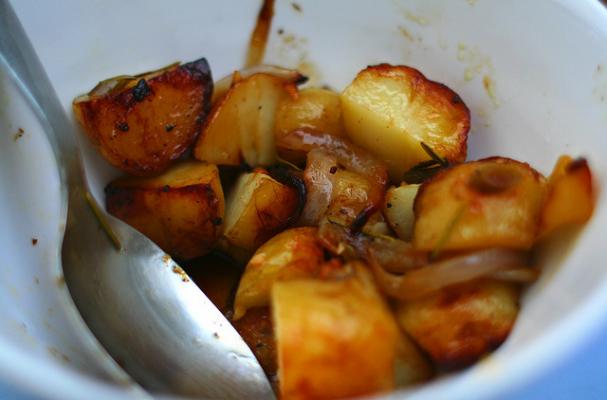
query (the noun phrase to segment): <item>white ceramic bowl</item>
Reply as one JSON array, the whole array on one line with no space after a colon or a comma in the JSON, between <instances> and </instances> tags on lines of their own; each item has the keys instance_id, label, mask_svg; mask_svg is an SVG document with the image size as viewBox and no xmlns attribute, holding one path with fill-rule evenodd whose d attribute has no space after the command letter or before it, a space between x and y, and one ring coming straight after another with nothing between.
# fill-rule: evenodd
<instances>
[{"instance_id":1,"label":"white ceramic bowl","mask_svg":"<svg viewBox=\"0 0 607 400\"><path fill-rule=\"evenodd\" d=\"M299 1L301 13L287 1L278 1L267 57L267 62L301 68L312 76L314 84L326 84L340 90L366 65L381 62L408 64L457 91L472 111L473 121L469 141L471 158L499 154L527 161L546 174L560 153L587 156L595 174L598 198L594 217L581 232L571 232L544 249L542 260L545 273L524 298L522 310L512 335L494 355L468 370L405 392L412 399L463 398L490 398L529 381L578 348L605 318L607 306L607 271L604 267L607 226L607 134L607 11L598 0L540 0L534 1L466 0L357 1L337 0L329 2ZM60 278L58 245L63 218L57 172L52 152L34 115L6 76L0 76L0 177L3 183L0 193L0 249L0 306L4 316L0 321L0 380L24 391L52 398L115 398L141 396L130 387L114 383L122 378L113 363L86 333L77 315L63 310L72 306ZM114 75L146 71L179 60L192 60L205 55L217 78L242 65L249 34L257 12L258 2L136 1L83 2L76 0L37 2L30 0L13 4L68 113L72 98L90 89L100 80ZM83 142L86 162L94 192L100 200L103 184L116 174ZM490 91L483 84L484 79L494 83ZM25 132L20 138L14 137L20 126Z\"/></svg>"}]
</instances>

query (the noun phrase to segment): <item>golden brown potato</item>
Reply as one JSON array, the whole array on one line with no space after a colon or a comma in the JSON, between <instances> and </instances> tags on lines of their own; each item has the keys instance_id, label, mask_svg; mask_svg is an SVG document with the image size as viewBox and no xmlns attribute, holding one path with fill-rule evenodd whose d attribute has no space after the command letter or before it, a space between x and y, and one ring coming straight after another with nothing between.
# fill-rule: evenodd
<instances>
[{"instance_id":1,"label":"golden brown potato","mask_svg":"<svg viewBox=\"0 0 607 400\"><path fill-rule=\"evenodd\" d=\"M190 161L177 164L162 175L151 178L123 178L110 183L106 188L106 208L109 213L123 220L146 235L168 253L178 258L188 259L200 256L208 252L215 244L219 236L224 212L224 197L216 166L196 161Z\"/></svg>"},{"instance_id":2,"label":"golden brown potato","mask_svg":"<svg viewBox=\"0 0 607 400\"><path fill-rule=\"evenodd\" d=\"M397 318L400 325L421 348L428 354L440 369L449 370L463 367L473 363L486 353L498 347L507 337L515 321L518 311L518 291L513 284L490 281L477 281L445 289L429 297L409 302L401 302L397 308Z\"/></svg>"},{"instance_id":3,"label":"golden brown potato","mask_svg":"<svg viewBox=\"0 0 607 400\"><path fill-rule=\"evenodd\" d=\"M594 199L591 172L585 159L574 160L567 156L560 156L548 181L546 195L542 211L540 225L540 236L545 235L563 226L573 224L581 224L587 221L592 214L594 207Z\"/></svg>"},{"instance_id":4,"label":"golden brown potato","mask_svg":"<svg viewBox=\"0 0 607 400\"><path fill-rule=\"evenodd\" d=\"M384 205L383 209L383 213L389 225L401 240L410 241L413 233L413 227L415 218L413 208L414 202L420 185L416 184L403 184L398 187L391 187L386 193Z\"/></svg>"},{"instance_id":5,"label":"golden brown potato","mask_svg":"<svg viewBox=\"0 0 607 400\"><path fill-rule=\"evenodd\" d=\"M395 182L400 182L405 172L417 164L430 158L420 145L422 141L429 146L440 156L452 162L465 161L467 148L467 136L470 125L470 113L460 97L454 92L442 84L428 80L418 71L410 67L381 64L368 67L359 73L351 84L346 88L341 97L344 123L347 132L352 141L371 152L389 164L391 179Z\"/></svg>"},{"instance_id":6,"label":"golden brown potato","mask_svg":"<svg viewBox=\"0 0 607 400\"><path fill-rule=\"evenodd\" d=\"M267 166L275 163L276 159L275 139L274 134L276 111L281 100L297 90L295 83L274 75L259 73L233 83L229 91L214 105L210 115L202 128L201 133L194 150L194 154L197 159L220 165L239 165L245 163L251 166Z\"/></svg>"},{"instance_id":7,"label":"golden brown potato","mask_svg":"<svg viewBox=\"0 0 607 400\"><path fill-rule=\"evenodd\" d=\"M492 247L502 247L516 249L529 249L533 244L536 236L544 191L545 179L528 164L505 158L494 157L478 161L461 164L441 172L421 185L414 206L415 218L413 244L417 249L429 251L470 249Z\"/></svg>"},{"instance_id":8,"label":"golden brown potato","mask_svg":"<svg viewBox=\"0 0 607 400\"><path fill-rule=\"evenodd\" d=\"M316 237L317 228L301 227L284 231L275 236L260 247L248 263L239 284L234 303L234 320L239 320L251 307L260 307L269 305L271 288L274 282L299 278L307 278L316 276L323 259L323 250Z\"/></svg>"},{"instance_id":9,"label":"golden brown potato","mask_svg":"<svg viewBox=\"0 0 607 400\"><path fill-rule=\"evenodd\" d=\"M330 90L318 88L307 88L300 91L296 97L286 97L281 101L277 111L275 132L277 137L283 136L296 129L305 128L337 136L345 136L342 117L341 107L341 103L339 94Z\"/></svg>"},{"instance_id":10,"label":"golden brown potato","mask_svg":"<svg viewBox=\"0 0 607 400\"><path fill-rule=\"evenodd\" d=\"M297 280L278 282L272 288L272 307L277 349L280 392L281 398L296 399L331 399L366 395L394 388L394 366L400 334L392 314L373 285L372 280L365 268L359 264L351 264L352 275L333 280Z\"/></svg>"},{"instance_id":11,"label":"golden brown potato","mask_svg":"<svg viewBox=\"0 0 607 400\"><path fill-rule=\"evenodd\" d=\"M171 162L181 156L193 144L210 109L210 102L213 86L210 69L205 58L179 66L175 65L162 70L131 77L117 77L103 82L87 95L76 98L73 103L73 108L76 118L88 136L106 160L114 166L132 175L145 176L156 174L166 170Z\"/></svg>"},{"instance_id":12,"label":"golden brown potato","mask_svg":"<svg viewBox=\"0 0 607 400\"><path fill-rule=\"evenodd\" d=\"M241 175L227 197L227 201L223 236L221 242L222 247L232 256L240 261L247 261L257 248L288 225L291 218L298 208L299 200L296 190L275 180L263 170L257 170L253 172Z\"/></svg>"},{"instance_id":13,"label":"golden brown potato","mask_svg":"<svg viewBox=\"0 0 607 400\"><path fill-rule=\"evenodd\" d=\"M271 317L271 310L267 307L251 309L243 318L233 322L235 328L239 333L252 351L272 383L275 381L277 370L277 360L275 340Z\"/></svg>"}]
</instances>

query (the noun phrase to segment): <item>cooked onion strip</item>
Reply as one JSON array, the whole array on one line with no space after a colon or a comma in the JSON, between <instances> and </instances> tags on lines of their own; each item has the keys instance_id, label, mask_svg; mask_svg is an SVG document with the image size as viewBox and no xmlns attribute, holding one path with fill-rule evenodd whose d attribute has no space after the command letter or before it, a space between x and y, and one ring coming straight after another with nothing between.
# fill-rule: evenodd
<instances>
[{"instance_id":1,"label":"cooked onion strip","mask_svg":"<svg viewBox=\"0 0 607 400\"><path fill-rule=\"evenodd\" d=\"M306 82L308 78L296 70L284 68L272 65L257 65L250 67L235 71L214 83L214 89L212 99L213 104L227 93L233 83L259 73L271 75L284 80L286 82L297 84L302 84Z\"/></svg>"},{"instance_id":2,"label":"cooked onion strip","mask_svg":"<svg viewBox=\"0 0 607 400\"><path fill-rule=\"evenodd\" d=\"M428 295L445 287L483 277L489 277L493 274L510 269L520 269L527 264L527 257L526 253L507 249L493 248L455 257L430 264L421 268L409 271L402 275L398 276L389 273L380 265L379 258L371 248L368 261L375 275L378 285L386 295L401 300L411 300Z\"/></svg>"},{"instance_id":3,"label":"cooked onion strip","mask_svg":"<svg viewBox=\"0 0 607 400\"><path fill-rule=\"evenodd\" d=\"M369 252L372 251L375 256L378 263L386 270L393 273L402 273L408 270L420 267L428 263L428 258L427 253L418 252L413 248L411 244L401 240L389 237L379 237L371 236L361 233L357 234L353 234L345 227L337 223L325 220L319 225L318 234L319 241L328 251L346 258L351 258L368 259ZM346 252L350 249L350 253Z\"/></svg>"},{"instance_id":4,"label":"cooked onion strip","mask_svg":"<svg viewBox=\"0 0 607 400\"><path fill-rule=\"evenodd\" d=\"M302 129L298 129L277 139L277 148L297 152L308 153L314 149L321 149L335 157L340 165L351 171L359 174L369 180L371 187L368 193L369 204L357 219L357 223L362 226L368 217L379 208L382 203L388 178L387 167L385 163L377 159L365 150L343 138L324 133Z\"/></svg>"},{"instance_id":5,"label":"cooked onion strip","mask_svg":"<svg viewBox=\"0 0 607 400\"><path fill-rule=\"evenodd\" d=\"M320 149L315 149L309 152L307 159L307 165L304 174L304 178L306 193L305 205L301 214L299 224L303 226L314 226L318 225L331 203L334 179L334 175L330 171L337 163L337 159Z\"/></svg>"},{"instance_id":6,"label":"cooked onion strip","mask_svg":"<svg viewBox=\"0 0 607 400\"><path fill-rule=\"evenodd\" d=\"M534 282L539 277L540 271L537 269L526 267L521 268L517 268L498 271L495 272L490 275L490 278L504 281L520 283L525 283L523 284Z\"/></svg>"}]
</instances>

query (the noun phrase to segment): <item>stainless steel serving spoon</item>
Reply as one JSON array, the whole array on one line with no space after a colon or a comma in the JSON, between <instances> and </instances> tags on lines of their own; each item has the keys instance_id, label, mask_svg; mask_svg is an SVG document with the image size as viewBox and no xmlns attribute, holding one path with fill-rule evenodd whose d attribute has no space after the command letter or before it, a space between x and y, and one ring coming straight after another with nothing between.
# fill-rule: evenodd
<instances>
[{"instance_id":1,"label":"stainless steel serving spoon","mask_svg":"<svg viewBox=\"0 0 607 400\"><path fill-rule=\"evenodd\" d=\"M102 212L111 229L118 236L121 246L118 250L101 226L93 210L95 204L88 192L74 135L74 130L15 14L6 0L0 0L0 52L15 76L28 93L30 99L47 123L47 134L53 146L60 172L63 187L67 189L68 212L62 251L62 265L68 288L85 321L104 347L134 380L150 391L211 398L240 398L261 399L274 397L270 385L259 364L240 336L214 305L168 256L147 238L122 222Z\"/></svg>"}]
</instances>

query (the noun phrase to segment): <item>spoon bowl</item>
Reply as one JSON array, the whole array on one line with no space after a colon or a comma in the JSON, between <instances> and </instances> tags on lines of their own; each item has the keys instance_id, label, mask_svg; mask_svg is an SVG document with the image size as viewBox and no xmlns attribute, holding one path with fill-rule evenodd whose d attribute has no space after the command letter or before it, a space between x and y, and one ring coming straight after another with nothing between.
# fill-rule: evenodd
<instances>
[{"instance_id":1,"label":"spoon bowl","mask_svg":"<svg viewBox=\"0 0 607 400\"><path fill-rule=\"evenodd\" d=\"M9 5L3 1L0 26L1 52L13 75L21 84L33 105L46 121L46 132L52 145L60 171L62 186L67 189L67 218L62 249L62 264L66 283L80 313L98 340L120 366L137 382L149 391L215 398L273 398L271 387L261 367L241 337L221 313L172 259L147 238L127 225L103 212L88 191L82 168L73 125L68 119L39 61ZM111 240L108 231L114 232L115 240Z\"/></svg>"}]
</instances>

